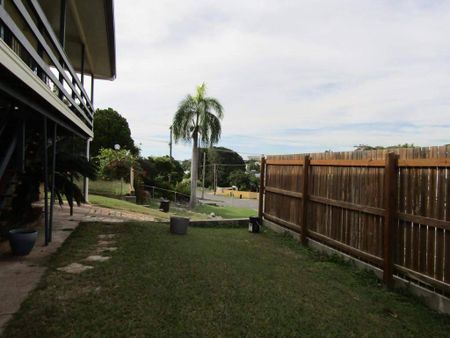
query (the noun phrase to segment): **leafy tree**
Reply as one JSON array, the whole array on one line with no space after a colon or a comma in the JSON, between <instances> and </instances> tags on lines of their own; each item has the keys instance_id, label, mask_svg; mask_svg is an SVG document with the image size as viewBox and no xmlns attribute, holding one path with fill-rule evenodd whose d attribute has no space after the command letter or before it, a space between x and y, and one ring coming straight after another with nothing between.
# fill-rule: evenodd
<instances>
[{"instance_id":1,"label":"leafy tree","mask_svg":"<svg viewBox=\"0 0 450 338\"><path fill-rule=\"evenodd\" d=\"M94 138L91 144L91 155L96 157L99 153L101 148L108 148L113 149L116 144L120 145L121 149L129 150L134 155L139 155L139 150L135 145L134 141L131 136L131 132L127 120L116 111L111 108L106 109L97 109L94 114Z\"/></svg>"},{"instance_id":2,"label":"leafy tree","mask_svg":"<svg viewBox=\"0 0 450 338\"><path fill-rule=\"evenodd\" d=\"M168 156L164 156L162 157L149 157L145 159L139 159L139 162L142 169L142 174L144 182L148 185L152 185L164 188L174 188L176 184L182 181L184 175L184 171L179 161L172 159Z\"/></svg>"},{"instance_id":3,"label":"leafy tree","mask_svg":"<svg viewBox=\"0 0 450 338\"><path fill-rule=\"evenodd\" d=\"M183 160L181 163L181 165L184 171L190 171L191 167L191 160Z\"/></svg>"},{"instance_id":4,"label":"leafy tree","mask_svg":"<svg viewBox=\"0 0 450 338\"><path fill-rule=\"evenodd\" d=\"M210 148L200 148L200 159L204 158L202 153L207 152L206 161L206 169L205 186L213 186L214 174L214 168L213 164L216 164L217 184L222 187L231 186L229 179L230 173L237 170L244 172L245 170L245 163L242 157L236 152L231 149L223 147L214 147ZM201 167L198 174L201 174L202 169Z\"/></svg>"},{"instance_id":5,"label":"leafy tree","mask_svg":"<svg viewBox=\"0 0 450 338\"><path fill-rule=\"evenodd\" d=\"M217 99L206 96L206 84L204 83L198 87L195 96L189 95L180 103L173 119L173 133L175 142L182 141L188 142L192 141L191 183L190 208L195 207L197 202L196 193L198 173L198 145L211 146L219 141L221 134L221 125L220 121L223 117L223 108Z\"/></svg>"},{"instance_id":6,"label":"leafy tree","mask_svg":"<svg viewBox=\"0 0 450 338\"><path fill-rule=\"evenodd\" d=\"M239 190L246 191L258 191L259 187L259 181L257 177L252 173L245 172L240 170L237 170L232 172L229 176L229 178L231 185L237 186Z\"/></svg>"},{"instance_id":7,"label":"leafy tree","mask_svg":"<svg viewBox=\"0 0 450 338\"><path fill-rule=\"evenodd\" d=\"M130 178L130 171L131 167L135 164L136 158L130 151L123 149L118 150L107 148L101 148L99 155L95 159L97 160L99 168L99 173L102 179L110 180L123 178L128 182Z\"/></svg>"},{"instance_id":8,"label":"leafy tree","mask_svg":"<svg viewBox=\"0 0 450 338\"><path fill-rule=\"evenodd\" d=\"M411 143L412 144L404 143L406 144L401 144L389 146L372 146L364 144L361 144L353 147L356 148L353 150L357 151L374 150L390 149L401 148L414 148L419 147Z\"/></svg>"},{"instance_id":9,"label":"leafy tree","mask_svg":"<svg viewBox=\"0 0 450 338\"><path fill-rule=\"evenodd\" d=\"M254 172L259 173L260 171L260 163L258 161L254 160L251 160L247 161L247 170L251 172Z\"/></svg>"}]
</instances>

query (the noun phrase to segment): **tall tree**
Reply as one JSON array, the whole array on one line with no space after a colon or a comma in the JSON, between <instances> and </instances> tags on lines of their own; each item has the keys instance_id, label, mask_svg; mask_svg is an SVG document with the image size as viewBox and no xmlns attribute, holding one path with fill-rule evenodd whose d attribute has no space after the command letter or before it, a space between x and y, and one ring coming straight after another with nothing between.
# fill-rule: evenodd
<instances>
[{"instance_id":1,"label":"tall tree","mask_svg":"<svg viewBox=\"0 0 450 338\"><path fill-rule=\"evenodd\" d=\"M119 144L122 150L123 149L129 150L133 155L139 155L139 150L135 145L134 141L131 136L131 132L127 120L112 108L106 109L97 109L94 114L94 138L91 147L91 156L97 156L101 148L114 148L115 144Z\"/></svg>"},{"instance_id":2,"label":"tall tree","mask_svg":"<svg viewBox=\"0 0 450 338\"><path fill-rule=\"evenodd\" d=\"M150 185L157 186L161 188L170 189L174 189L177 184L182 181L184 175L184 171L179 161L176 160L167 156L163 156L161 157L154 157L142 158L138 160L143 171L142 175L145 184Z\"/></svg>"},{"instance_id":3,"label":"tall tree","mask_svg":"<svg viewBox=\"0 0 450 338\"><path fill-rule=\"evenodd\" d=\"M213 147L209 148L199 148L199 159L202 160L204 151L206 154L206 165L205 186L213 187L214 176L217 176L217 184L221 187L227 187L231 186L229 175L236 170L245 171L245 163L242 157L238 153L231 149L223 147ZM199 169L199 176L202 172L202 168ZM214 175L214 168L216 172Z\"/></svg>"},{"instance_id":4,"label":"tall tree","mask_svg":"<svg viewBox=\"0 0 450 338\"><path fill-rule=\"evenodd\" d=\"M197 87L195 95L187 95L185 99L181 101L175 114L173 120L173 135L176 143L181 140L187 142L192 141L191 181L190 208L195 207L197 202L196 192L198 175L198 149L199 145L206 146L211 146L219 141L221 134L221 124L220 122L223 117L223 108L217 99L206 96L206 84L203 83Z\"/></svg>"}]
</instances>

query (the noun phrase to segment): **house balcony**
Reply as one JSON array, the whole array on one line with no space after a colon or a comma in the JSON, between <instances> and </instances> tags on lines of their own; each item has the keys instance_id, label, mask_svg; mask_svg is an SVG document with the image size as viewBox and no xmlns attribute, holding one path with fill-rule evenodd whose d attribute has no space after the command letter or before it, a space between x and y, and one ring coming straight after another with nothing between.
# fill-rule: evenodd
<instances>
[{"instance_id":1,"label":"house balcony","mask_svg":"<svg viewBox=\"0 0 450 338\"><path fill-rule=\"evenodd\" d=\"M94 0L86 1L64 0L0 0L0 91L19 101L26 101L28 106L41 113L70 130L86 138L93 138L93 112L94 79L107 79L111 80L115 78L115 58L113 4L111 0ZM85 81L89 76L89 95L86 89Z\"/></svg>"}]
</instances>

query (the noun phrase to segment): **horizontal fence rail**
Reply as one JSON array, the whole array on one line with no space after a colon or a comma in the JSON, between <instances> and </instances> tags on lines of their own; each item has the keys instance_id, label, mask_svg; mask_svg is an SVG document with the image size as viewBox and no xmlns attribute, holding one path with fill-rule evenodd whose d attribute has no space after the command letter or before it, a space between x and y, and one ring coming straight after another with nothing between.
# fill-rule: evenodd
<instances>
[{"instance_id":1,"label":"horizontal fence rail","mask_svg":"<svg viewBox=\"0 0 450 338\"><path fill-rule=\"evenodd\" d=\"M176 203L185 203L189 202L189 200L190 196L186 194L176 191L162 188L155 186L147 185L143 185L144 190L148 191L151 195L150 196L154 199L158 197L163 197L170 200L174 201ZM159 196L157 196L158 194L159 192Z\"/></svg>"},{"instance_id":2,"label":"horizontal fence rail","mask_svg":"<svg viewBox=\"0 0 450 338\"><path fill-rule=\"evenodd\" d=\"M93 118L94 109L92 103L66 54L37 0L29 0L26 7L22 0L11 0L15 12L14 19L4 6L0 6L0 37L49 88L57 92L60 100L92 130Z\"/></svg>"},{"instance_id":3,"label":"horizontal fence rail","mask_svg":"<svg viewBox=\"0 0 450 338\"><path fill-rule=\"evenodd\" d=\"M385 284L392 285L393 275L400 275L450 296L450 146L422 148L404 148L385 150L270 156L262 160L260 216L300 234L304 243L310 238L365 261L383 270Z\"/></svg>"}]
</instances>

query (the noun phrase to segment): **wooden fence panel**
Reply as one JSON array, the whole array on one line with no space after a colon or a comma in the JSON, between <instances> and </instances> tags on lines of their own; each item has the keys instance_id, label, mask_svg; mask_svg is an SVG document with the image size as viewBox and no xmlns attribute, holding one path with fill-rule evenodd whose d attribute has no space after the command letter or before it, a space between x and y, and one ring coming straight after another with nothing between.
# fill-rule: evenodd
<instances>
[{"instance_id":1,"label":"wooden fence panel","mask_svg":"<svg viewBox=\"0 0 450 338\"><path fill-rule=\"evenodd\" d=\"M307 236L383 268L384 259L383 244L385 211L384 198L385 161L388 150L364 151L307 154L310 158L307 182L303 182L303 171L305 154L274 156L267 157L264 197L264 217L300 233L302 228L302 218L308 231ZM395 273L415 279L445 292L450 292L450 145L440 147L389 149L399 156L396 178L396 208L392 232L389 238L393 243L392 256ZM307 187L306 196L302 186Z\"/></svg>"},{"instance_id":2,"label":"wooden fence panel","mask_svg":"<svg viewBox=\"0 0 450 338\"><path fill-rule=\"evenodd\" d=\"M448 146L439 147L419 148L413 150L408 149L405 154L401 154L401 158L409 160L428 159L431 166L411 167L401 167L399 171L400 182L399 199L399 218L396 235L399 240L396 244L396 252L395 263L398 271L431 286L445 291L450 290L449 285L450 280L444 276L449 273L450 256L445 253L449 249L445 239L450 231L434 221L448 221L448 204L447 197L449 189L448 167L433 167L433 159L441 159L448 158Z\"/></svg>"},{"instance_id":3,"label":"wooden fence panel","mask_svg":"<svg viewBox=\"0 0 450 338\"><path fill-rule=\"evenodd\" d=\"M303 165L297 164L284 164L282 160L302 160L305 156L276 156L270 158L266 165L266 195L265 211L267 214L300 227L302 211L302 207L301 198L285 194L290 192L295 193L302 193L303 175ZM270 160L277 162L272 164ZM272 187L276 189L271 190Z\"/></svg>"}]
</instances>

